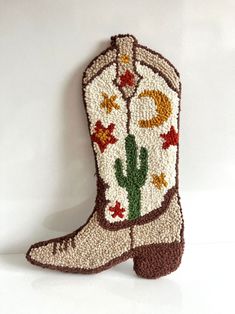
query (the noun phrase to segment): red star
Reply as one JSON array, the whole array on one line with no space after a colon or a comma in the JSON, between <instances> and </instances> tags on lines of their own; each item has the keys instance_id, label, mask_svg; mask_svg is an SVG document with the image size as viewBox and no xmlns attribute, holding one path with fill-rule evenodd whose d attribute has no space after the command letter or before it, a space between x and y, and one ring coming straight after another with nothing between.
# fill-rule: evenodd
<instances>
[{"instance_id":1,"label":"red star","mask_svg":"<svg viewBox=\"0 0 235 314\"><path fill-rule=\"evenodd\" d=\"M121 206L120 202L116 201L116 203L114 207L110 207L109 210L109 211L113 212L112 217L115 218L118 216L118 217L122 218L124 217L123 212L125 212L125 209L123 208L121 208Z\"/></svg>"},{"instance_id":2,"label":"red star","mask_svg":"<svg viewBox=\"0 0 235 314\"><path fill-rule=\"evenodd\" d=\"M92 141L97 143L101 151L102 154L106 148L109 145L107 144L112 144L116 143L117 139L112 135L112 133L115 127L116 126L112 123L106 128L103 126L100 120L99 119L96 123L95 127L95 131L91 136Z\"/></svg>"},{"instance_id":3,"label":"red star","mask_svg":"<svg viewBox=\"0 0 235 314\"><path fill-rule=\"evenodd\" d=\"M128 70L126 70L125 74L121 75L120 78L120 87L125 87L126 85L133 86L134 84L134 74L132 73Z\"/></svg>"},{"instance_id":4,"label":"red star","mask_svg":"<svg viewBox=\"0 0 235 314\"><path fill-rule=\"evenodd\" d=\"M176 145L178 144L179 136L177 132L175 130L173 126L171 126L170 131L168 133L159 135L166 141L163 144L162 148L165 149L169 148L170 145Z\"/></svg>"}]
</instances>

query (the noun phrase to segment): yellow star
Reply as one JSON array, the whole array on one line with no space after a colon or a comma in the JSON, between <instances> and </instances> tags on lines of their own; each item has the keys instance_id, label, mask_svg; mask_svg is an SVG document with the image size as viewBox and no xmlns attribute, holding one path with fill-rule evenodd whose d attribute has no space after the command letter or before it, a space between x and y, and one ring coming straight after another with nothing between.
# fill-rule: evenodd
<instances>
[{"instance_id":1,"label":"yellow star","mask_svg":"<svg viewBox=\"0 0 235 314\"><path fill-rule=\"evenodd\" d=\"M152 183L160 190L162 187L163 186L167 187L168 183L167 182L165 179L165 175L166 174L162 173L159 175L152 175L153 180Z\"/></svg>"},{"instance_id":2,"label":"yellow star","mask_svg":"<svg viewBox=\"0 0 235 314\"><path fill-rule=\"evenodd\" d=\"M130 62L130 59L128 55L125 54L120 56L120 60L121 62L126 64Z\"/></svg>"},{"instance_id":3,"label":"yellow star","mask_svg":"<svg viewBox=\"0 0 235 314\"><path fill-rule=\"evenodd\" d=\"M108 96L106 93L102 93L102 95L104 98L103 102L100 105L101 108L105 108L106 109L106 113L109 114L111 113L113 108L115 109L119 109L121 107L116 103L115 102L115 101L117 97L116 95L113 95L109 97Z\"/></svg>"}]
</instances>

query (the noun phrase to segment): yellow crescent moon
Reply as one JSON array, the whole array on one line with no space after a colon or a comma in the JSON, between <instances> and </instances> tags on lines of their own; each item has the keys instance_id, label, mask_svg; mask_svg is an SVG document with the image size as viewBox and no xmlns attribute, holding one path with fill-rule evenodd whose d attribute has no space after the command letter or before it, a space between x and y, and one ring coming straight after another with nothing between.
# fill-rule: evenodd
<instances>
[{"instance_id":1,"label":"yellow crescent moon","mask_svg":"<svg viewBox=\"0 0 235 314\"><path fill-rule=\"evenodd\" d=\"M156 108L157 115L152 118L148 120L139 120L138 123L141 128L149 128L158 127L164 123L170 116L172 112L172 107L169 98L164 94L160 91L152 90L144 90L143 92L139 94L138 98L145 97L149 97L153 99L155 104Z\"/></svg>"}]
</instances>

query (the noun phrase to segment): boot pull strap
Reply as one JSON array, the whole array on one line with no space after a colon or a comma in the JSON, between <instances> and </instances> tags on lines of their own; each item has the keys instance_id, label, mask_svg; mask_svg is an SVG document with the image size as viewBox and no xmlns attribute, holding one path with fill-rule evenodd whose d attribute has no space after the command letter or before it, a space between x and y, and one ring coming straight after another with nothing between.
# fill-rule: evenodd
<instances>
[{"instance_id":1,"label":"boot pull strap","mask_svg":"<svg viewBox=\"0 0 235 314\"><path fill-rule=\"evenodd\" d=\"M134 93L138 84L139 76L137 73L135 65L135 46L137 42L133 36L126 34L128 35L120 35L111 37L111 45L117 49L117 75L116 82L122 92L125 99L130 98Z\"/></svg>"}]
</instances>

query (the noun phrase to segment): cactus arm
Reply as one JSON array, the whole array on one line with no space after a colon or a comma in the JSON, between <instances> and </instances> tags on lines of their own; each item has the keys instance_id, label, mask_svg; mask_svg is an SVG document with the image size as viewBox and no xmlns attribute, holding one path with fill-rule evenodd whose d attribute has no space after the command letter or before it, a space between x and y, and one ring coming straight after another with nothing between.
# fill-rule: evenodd
<instances>
[{"instance_id":1,"label":"cactus arm","mask_svg":"<svg viewBox=\"0 0 235 314\"><path fill-rule=\"evenodd\" d=\"M124 176L123 171L123 167L122 162L119 158L115 160L115 166L114 164L115 170L115 175L117 180L120 187L125 188L127 184L127 178Z\"/></svg>"}]
</instances>

